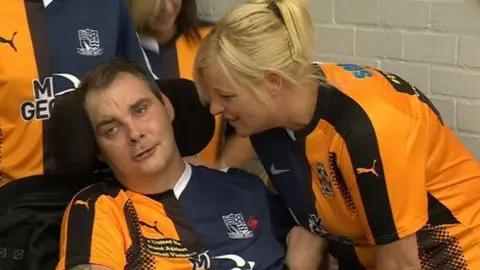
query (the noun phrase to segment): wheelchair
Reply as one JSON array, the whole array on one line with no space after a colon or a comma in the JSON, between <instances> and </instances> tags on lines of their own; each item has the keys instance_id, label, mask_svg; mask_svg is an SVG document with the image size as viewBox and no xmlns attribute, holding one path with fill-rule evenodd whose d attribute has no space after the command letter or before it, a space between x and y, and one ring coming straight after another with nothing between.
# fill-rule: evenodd
<instances>
[{"instance_id":1,"label":"wheelchair","mask_svg":"<svg viewBox=\"0 0 480 270\"><path fill-rule=\"evenodd\" d=\"M37 175L15 180L5 185L0 188L0 270L54 270L58 261L62 218L65 210L74 195L88 186L103 181L108 181L109 177L92 174L78 175Z\"/></svg>"}]
</instances>

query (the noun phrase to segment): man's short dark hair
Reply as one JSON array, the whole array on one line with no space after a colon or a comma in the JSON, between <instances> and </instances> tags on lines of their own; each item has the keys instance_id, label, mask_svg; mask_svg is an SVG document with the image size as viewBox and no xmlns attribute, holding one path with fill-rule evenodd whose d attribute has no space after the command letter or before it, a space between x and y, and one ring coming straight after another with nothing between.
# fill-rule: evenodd
<instances>
[{"instance_id":1,"label":"man's short dark hair","mask_svg":"<svg viewBox=\"0 0 480 270\"><path fill-rule=\"evenodd\" d=\"M98 66L87 73L82 79L77 91L81 98L82 103L84 106L85 98L89 91L94 90L103 90L109 87L117 78L121 73L133 75L147 84L149 88L161 102L160 90L155 82L148 72L141 68L136 62L123 59L113 59L115 60L110 60Z\"/></svg>"}]
</instances>

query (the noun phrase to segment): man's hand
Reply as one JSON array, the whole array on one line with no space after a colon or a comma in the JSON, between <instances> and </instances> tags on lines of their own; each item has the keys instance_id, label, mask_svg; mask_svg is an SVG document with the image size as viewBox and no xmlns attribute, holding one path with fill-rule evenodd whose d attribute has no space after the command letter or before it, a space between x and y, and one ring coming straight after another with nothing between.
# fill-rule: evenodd
<instances>
[{"instance_id":1,"label":"man's hand","mask_svg":"<svg viewBox=\"0 0 480 270\"><path fill-rule=\"evenodd\" d=\"M291 229L287 237L287 252L285 260L288 267L292 270L317 270L322 262L327 244L327 240L315 235L301 226L297 226Z\"/></svg>"}]
</instances>

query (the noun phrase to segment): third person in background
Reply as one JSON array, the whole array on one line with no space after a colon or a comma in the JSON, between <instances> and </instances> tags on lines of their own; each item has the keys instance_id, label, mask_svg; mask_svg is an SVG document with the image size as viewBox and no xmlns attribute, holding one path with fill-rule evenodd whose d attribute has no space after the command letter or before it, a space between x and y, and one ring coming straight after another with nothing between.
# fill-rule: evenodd
<instances>
[{"instance_id":1,"label":"third person in background","mask_svg":"<svg viewBox=\"0 0 480 270\"><path fill-rule=\"evenodd\" d=\"M211 32L202 42L197 55L194 75L200 94L205 101L210 103L211 113L225 116L239 135L250 136L253 146L279 193L300 224L329 241L328 251L338 260L339 268L351 270L362 269L392 270L419 269L480 269L480 166L451 130L427 97L415 87L398 76L372 68L346 64L312 64L315 31L306 0L281 0L277 1L251 0L235 8L219 20ZM323 35L320 40L330 38Z\"/></svg>"},{"instance_id":2,"label":"third person in background","mask_svg":"<svg viewBox=\"0 0 480 270\"><path fill-rule=\"evenodd\" d=\"M210 31L212 24L198 18L196 0L153 0L149 1L141 0L125 0L131 11L134 23L154 72L164 79L182 78L192 80L194 59L201 39ZM217 116L215 133L210 143L198 156L198 160L188 159L193 163L199 163L214 168L227 167L245 167L252 157L239 158L236 150L244 148L251 149L249 140L239 137L234 134L225 134L226 126L221 116Z\"/></svg>"}]
</instances>

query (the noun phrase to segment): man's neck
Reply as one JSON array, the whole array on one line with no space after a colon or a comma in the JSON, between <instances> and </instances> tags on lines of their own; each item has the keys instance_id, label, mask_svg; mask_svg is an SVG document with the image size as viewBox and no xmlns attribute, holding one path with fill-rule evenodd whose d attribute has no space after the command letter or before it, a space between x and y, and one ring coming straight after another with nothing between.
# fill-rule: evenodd
<instances>
[{"instance_id":1,"label":"man's neck","mask_svg":"<svg viewBox=\"0 0 480 270\"><path fill-rule=\"evenodd\" d=\"M166 165L164 170L154 175L150 175L136 176L135 179L125 179L124 183L135 183L133 188L131 184L127 188L135 192L143 194L158 194L173 189L184 173L187 165L183 159L179 157L171 160L169 164Z\"/></svg>"}]
</instances>

